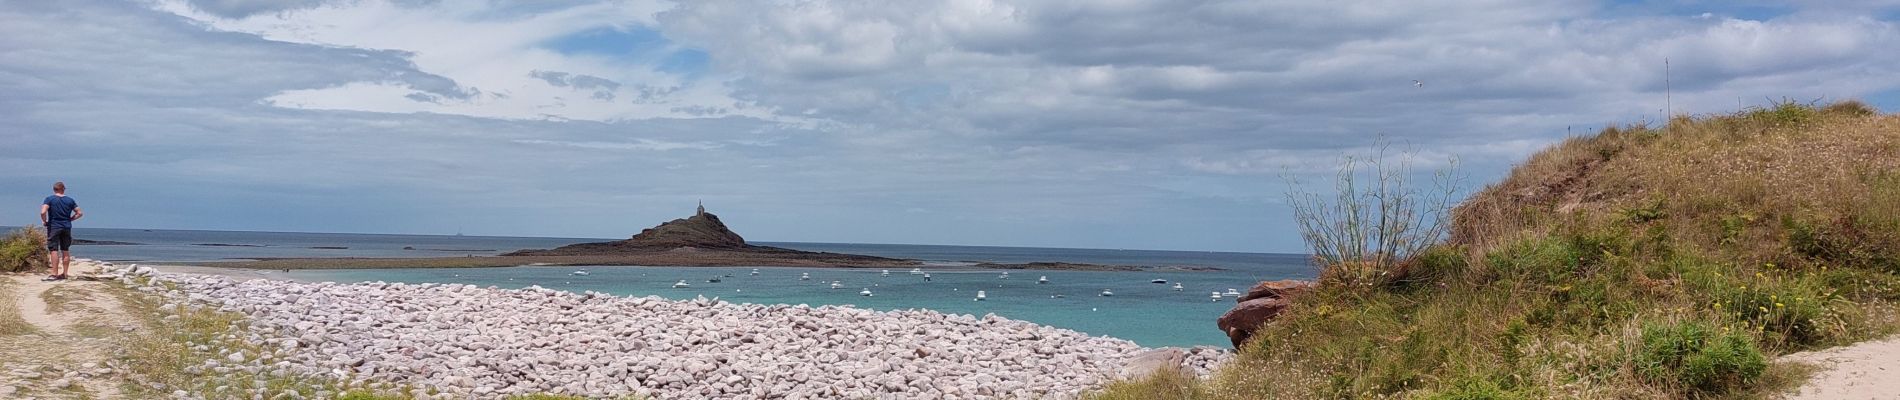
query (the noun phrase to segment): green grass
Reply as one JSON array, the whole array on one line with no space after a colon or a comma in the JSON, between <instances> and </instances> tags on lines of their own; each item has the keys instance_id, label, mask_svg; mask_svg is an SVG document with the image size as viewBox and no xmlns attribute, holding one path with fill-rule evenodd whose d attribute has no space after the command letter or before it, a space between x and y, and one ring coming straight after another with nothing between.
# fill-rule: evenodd
<instances>
[{"instance_id":1,"label":"green grass","mask_svg":"<svg viewBox=\"0 0 1900 400\"><path fill-rule=\"evenodd\" d=\"M1182 382L1131 380L1108 385L1096 398L1214 399L1326 398L1516 399L1531 398L1771 398L1800 384L1808 371L1800 366L1773 362L1776 355L1864 341L1893 334L1900 320L1900 166L1900 117L1872 115L1865 106L1783 104L1729 115L1675 118L1663 127L1612 127L1596 136L1572 139L1532 157L1503 181L1473 195L1455 211L1449 242L1420 253L1397 278L1382 286L1327 285L1301 297L1242 349L1242 354L1207 380Z\"/></svg>"},{"instance_id":2,"label":"green grass","mask_svg":"<svg viewBox=\"0 0 1900 400\"><path fill-rule=\"evenodd\" d=\"M46 305L48 313L62 313L75 310L84 306L84 299L88 297L88 293L84 289L68 285L56 285L42 292L39 296Z\"/></svg>"},{"instance_id":3,"label":"green grass","mask_svg":"<svg viewBox=\"0 0 1900 400\"><path fill-rule=\"evenodd\" d=\"M198 369L207 360L222 360L229 351L239 351L251 357L270 353L265 348L239 340L228 339L226 335L244 332L242 315L191 306L175 312L160 311L161 299L153 295L139 293L123 287L114 287L111 291L121 299L128 313L142 319L147 329L127 340L122 358L131 374L139 378L123 386L127 394L138 397L167 397L175 389L210 398L247 398L259 394L269 398L285 393L295 393L305 398L342 396L353 391L397 398L407 398L420 392L407 387L369 383L360 380L329 377L247 372L240 370L221 372ZM147 387L148 383L158 383L160 387ZM166 319L166 315L177 315L175 319ZM196 349L198 345L206 346L204 350Z\"/></svg>"}]
</instances>

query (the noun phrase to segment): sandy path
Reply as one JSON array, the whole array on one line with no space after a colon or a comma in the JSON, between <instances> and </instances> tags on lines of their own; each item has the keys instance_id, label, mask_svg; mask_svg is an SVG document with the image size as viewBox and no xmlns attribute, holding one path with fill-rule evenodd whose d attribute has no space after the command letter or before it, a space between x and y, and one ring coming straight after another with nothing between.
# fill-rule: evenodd
<instances>
[{"instance_id":1,"label":"sandy path","mask_svg":"<svg viewBox=\"0 0 1900 400\"><path fill-rule=\"evenodd\" d=\"M112 359L118 351L121 336L137 328L137 320L127 316L121 308L118 299L105 291L107 283L78 281L42 282L37 275L5 275L0 278L11 281L8 290L23 320L35 327L36 333L0 336L0 398L121 398L119 384L123 377L114 367ZM43 297L50 291L64 303L57 309Z\"/></svg>"},{"instance_id":2,"label":"sandy path","mask_svg":"<svg viewBox=\"0 0 1900 400\"><path fill-rule=\"evenodd\" d=\"M1820 368L1804 386L1787 398L1796 400L1821 399L1900 399L1900 335L1882 340L1864 342L1853 345L1786 355L1781 360L1813 364Z\"/></svg>"}]
</instances>

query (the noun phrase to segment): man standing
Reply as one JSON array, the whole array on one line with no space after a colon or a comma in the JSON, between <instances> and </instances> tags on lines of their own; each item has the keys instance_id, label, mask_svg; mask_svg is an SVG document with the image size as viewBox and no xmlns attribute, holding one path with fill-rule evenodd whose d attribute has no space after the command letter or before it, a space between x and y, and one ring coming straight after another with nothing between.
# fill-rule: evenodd
<instances>
[{"instance_id":1,"label":"man standing","mask_svg":"<svg viewBox=\"0 0 1900 400\"><path fill-rule=\"evenodd\" d=\"M50 276L44 280L53 281L66 279L72 257L70 253L72 242L72 222L82 217L83 213L74 199L66 196L64 182L56 182L53 186L53 195L46 198L43 203L40 215L47 232L47 242Z\"/></svg>"}]
</instances>

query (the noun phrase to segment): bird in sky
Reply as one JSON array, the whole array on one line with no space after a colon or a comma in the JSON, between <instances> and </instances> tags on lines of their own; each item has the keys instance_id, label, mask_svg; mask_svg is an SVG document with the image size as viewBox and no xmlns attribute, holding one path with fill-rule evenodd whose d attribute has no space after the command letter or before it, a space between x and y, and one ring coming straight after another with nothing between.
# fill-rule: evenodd
<instances>
[{"instance_id":1,"label":"bird in sky","mask_svg":"<svg viewBox=\"0 0 1900 400\"><path fill-rule=\"evenodd\" d=\"M1422 88L1423 84L1422 81L1418 80L1413 80L1415 87L1417 87Z\"/></svg>"}]
</instances>

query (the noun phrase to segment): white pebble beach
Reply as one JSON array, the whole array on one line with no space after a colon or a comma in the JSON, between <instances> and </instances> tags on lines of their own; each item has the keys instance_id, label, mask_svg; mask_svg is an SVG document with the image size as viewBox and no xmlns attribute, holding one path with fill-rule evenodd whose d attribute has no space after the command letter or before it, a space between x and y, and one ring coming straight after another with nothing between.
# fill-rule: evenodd
<instances>
[{"instance_id":1,"label":"white pebble beach","mask_svg":"<svg viewBox=\"0 0 1900 400\"><path fill-rule=\"evenodd\" d=\"M251 328L244 339L276 351L267 355L235 354L207 362L205 368L243 368L298 374L329 374L438 390L441 398L500 398L518 394L551 393L606 399L635 394L661 398L750 399L1071 398L1125 375L1130 360L1149 352L1184 352L1185 370L1204 375L1232 355L1224 348L1149 349L1132 342L988 315L980 317L923 310L878 311L844 306L734 304L714 299L679 300L558 291L533 287L518 290L455 284L317 283L138 270L125 270L121 281L170 299L161 309L208 307L244 314Z\"/></svg>"}]
</instances>

